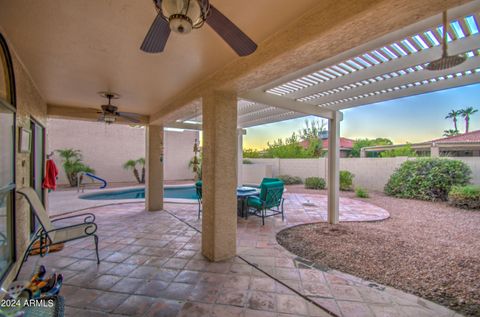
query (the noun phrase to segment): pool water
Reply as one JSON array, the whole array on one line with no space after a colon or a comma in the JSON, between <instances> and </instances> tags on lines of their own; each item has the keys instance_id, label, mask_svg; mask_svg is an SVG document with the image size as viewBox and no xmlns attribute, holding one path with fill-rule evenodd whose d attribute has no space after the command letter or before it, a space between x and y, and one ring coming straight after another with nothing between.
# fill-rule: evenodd
<instances>
[{"instance_id":1,"label":"pool water","mask_svg":"<svg viewBox=\"0 0 480 317\"><path fill-rule=\"evenodd\" d=\"M79 198L89 200L110 200L133 199L145 199L145 188L134 188L132 189L123 189L105 192L100 192L87 194L79 196ZM194 186L177 186L173 187L164 187L164 198L186 199L190 199L195 200L197 199L196 191Z\"/></svg>"}]
</instances>

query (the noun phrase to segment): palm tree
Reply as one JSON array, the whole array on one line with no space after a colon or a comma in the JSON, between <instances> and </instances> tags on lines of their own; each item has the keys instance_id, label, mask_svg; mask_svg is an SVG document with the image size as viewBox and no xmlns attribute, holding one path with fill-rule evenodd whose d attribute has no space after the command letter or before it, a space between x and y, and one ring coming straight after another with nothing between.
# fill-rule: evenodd
<instances>
[{"instance_id":1,"label":"palm tree","mask_svg":"<svg viewBox=\"0 0 480 317\"><path fill-rule=\"evenodd\" d=\"M461 115L461 110L451 110L447 115L445 118L446 119L453 119L454 126L454 130L457 131L458 131L457 124L457 117Z\"/></svg>"},{"instance_id":2,"label":"palm tree","mask_svg":"<svg viewBox=\"0 0 480 317\"><path fill-rule=\"evenodd\" d=\"M450 129L448 130L444 130L443 136L446 137L455 136L459 134L459 131L457 130Z\"/></svg>"},{"instance_id":3,"label":"palm tree","mask_svg":"<svg viewBox=\"0 0 480 317\"><path fill-rule=\"evenodd\" d=\"M465 118L465 133L468 133L469 131L469 126L470 116L477 112L478 112L478 110L473 108L474 107L467 107L467 108L460 110L460 115Z\"/></svg>"},{"instance_id":4,"label":"palm tree","mask_svg":"<svg viewBox=\"0 0 480 317\"><path fill-rule=\"evenodd\" d=\"M63 163L63 167L68 180L71 186L73 187L77 185L77 174L80 172L87 172L94 173L94 170L90 167L82 162L82 157L81 152L82 151L70 148L65 149L60 149L56 151L62 159Z\"/></svg>"},{"instance_id":5,"label":"palm tree","mask_svg":"<svg viewBox=\"0 0 480 317\"><path fill-rule=\"evenodd\" d=\"M132 170L133 173L138 183L141 183L141 179L140 179L138 171L136 167L137 165L137 161L135 160L128 160L128 161L124 163L123 168L127 170Z\"/></svg>"},{"instance_id":6,"label":"palm tree","mask_svg":"<svg viewBox=\"0 0 480 317\"><path fill-rule=\"evenodd\" d=\"M137 164L141 165L142 168L141 173L141 179L140 179L142 184L145 183L145 158L142 157L142 158L137 159L136 162Z\"/></svg>"}]
</instances>

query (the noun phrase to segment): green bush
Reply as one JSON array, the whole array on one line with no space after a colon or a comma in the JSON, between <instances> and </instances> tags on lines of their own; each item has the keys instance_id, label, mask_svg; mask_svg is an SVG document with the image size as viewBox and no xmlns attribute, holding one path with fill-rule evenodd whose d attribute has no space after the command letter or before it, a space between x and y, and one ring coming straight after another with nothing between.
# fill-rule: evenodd
<instances>
[{"instance_id":1,"label":"green bush","mask_svg":"<svg viewBox=\"0 0 480 317\"><path fill-rule=\"evenodd\" d=\"M384 190L387 195L403 198L410 198L424 200L441 200L446 201L452 186L458 185L462 186L467 185L470 179L471 171L467 164L457 160L434 158L421 158L419 159L406 161L392 174Z\"/></svg>"},{"instance_id":2,"label":"green bush","mask_svg":"<svg viewBox=\"0 0 480 317\"><path fill-rule=\"evenodd\" d=\"M252 161L248 159L243 159L243 164L254 164L253 161Z\"/></svg>"},{"instance_id":3,"label":"green bush","mask_svg":"<svg viewBox=\"0 0 480 317\"><path fill-rule=\"evenodd\" d=\"M282 180L286 186L287 185L302 184L303 182L301 178L296 176L284 175L279 175L278 178Z\"/></svg>"},{"instance_id":4,"label":"green bush","mask_svg":"<svg viewBox=\"0 0 480 317\"><path fill-rule=\"evenodd\" d=\"M453 186L449 193L448 198L450 204L461 208L470 209L480 209L480 185L468 185L466 186Z\"/></svg>"},{"instance_id":5,"label":"green bush","mask_svg":"<svg viewBox=\"0 0 480 317\"><path fill-rule=\"evenodd\" d=\"M369 198L369 194L367 190L364 188L360 187L356 187L355 190L356 197L363 198Z\"/></svg>"},{"instance_id":6,"label":"green bush","mask_svg":"<svg viewBox=\"0 0 480 317\"><path fill-rule=\"evenodd\" d=\"M315 177L309 177L305 179L305 188L310 189L317 189L322 190L320 189L325 189L326 185L326 183L324 179L323 178Z\"/></svg>"},{"instance_id":7,"label":"green bush","mask_svg":"<svg viewBox=\"0 0 480 317\"><path fill-rule=\"evenodd\" d=\"M341 170L343 171L340 171L340 190L343 191L351 191L353 188L353 182L354 174L353 174L350 172L345 170Z\"/></svg>"}]
</instances>

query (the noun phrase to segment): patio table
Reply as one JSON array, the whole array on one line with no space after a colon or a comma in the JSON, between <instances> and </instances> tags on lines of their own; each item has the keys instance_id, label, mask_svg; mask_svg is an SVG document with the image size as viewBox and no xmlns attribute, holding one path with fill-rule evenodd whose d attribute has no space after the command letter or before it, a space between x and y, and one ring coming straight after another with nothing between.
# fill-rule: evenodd
<instances>
[{"instance_id":1,"label":"patio table","mask_svg":"<svg viewBox=\"0 0 480 317\"><path fill-rule=\"evenodd\" d=\"M261 193L259 188L249 187L244 186L242 187L237 187L237 198L238 202L239 202L237 211L239 216L247 218L248 214L248 210L246 210L247 205L246 204L247 198L253 196L257 196Z\"/></svg>"}]
</instances>

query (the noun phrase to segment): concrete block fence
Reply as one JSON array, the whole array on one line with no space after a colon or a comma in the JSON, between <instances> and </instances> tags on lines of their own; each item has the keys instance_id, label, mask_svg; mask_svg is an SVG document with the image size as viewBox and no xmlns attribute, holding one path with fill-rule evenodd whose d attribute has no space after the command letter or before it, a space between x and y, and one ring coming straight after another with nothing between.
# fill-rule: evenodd
<instances>
[{"instance_id":1,"label":"concrete block fence","mask_svg":"<svg viewBox=\"0 0 480 317\"><path fill-rule=\"evenodd\" d=\"M317 159L248 159L255 164L243 164L243 176L244 183L254 183L258 184L262 177L275 177L279 175L289 175L304 178L314 176L326 179L327 175L327 158L319 158ZM396 157L392 158L340 158L340 169L349 171L355 175L354 181L354 185L364 187L370 190L375 190L382 191L390 176L402 163L411 158L403 157ZM472 169L472 182L475 184L480 184L480 157L457 157L451 158L465 162Z\"/></svg>"}]
</instances>

